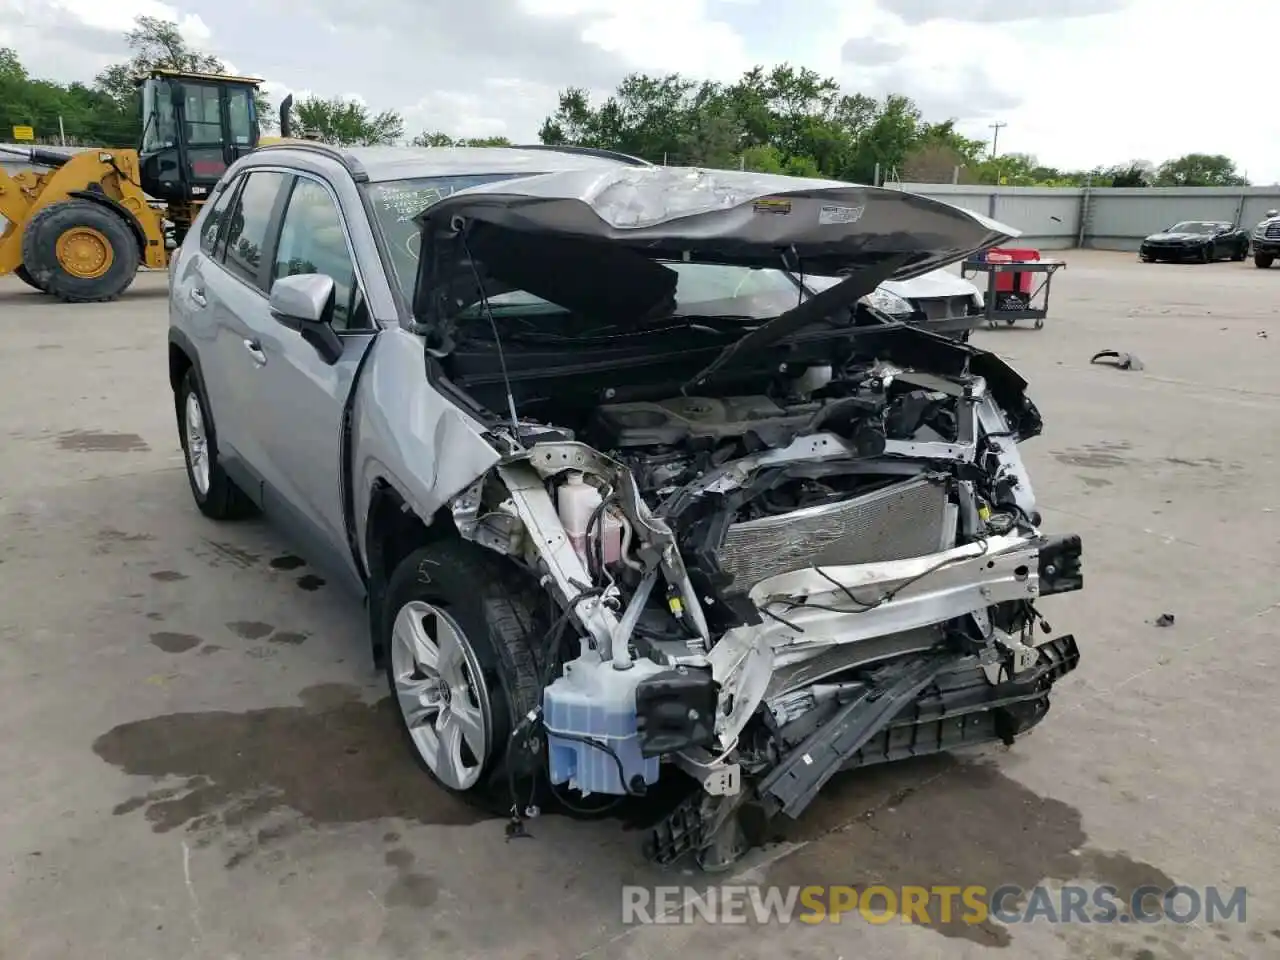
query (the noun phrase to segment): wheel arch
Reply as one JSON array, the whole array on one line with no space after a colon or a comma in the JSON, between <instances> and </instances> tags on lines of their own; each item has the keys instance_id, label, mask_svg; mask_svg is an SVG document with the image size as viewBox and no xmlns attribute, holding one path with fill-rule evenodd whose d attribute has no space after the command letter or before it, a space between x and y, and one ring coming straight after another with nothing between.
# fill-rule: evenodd
<instances>
[{"instance_id":1,"label":"wheel arch","mask_svg":"<svg viewBox=\"0 0 1280 960\"><path fill-rule=\"evenodd\" d=\"M144 229L135 214L121 203L100 190L84 189L67 192L67 197L87 201L111 211L122 219L129 228L138 244L139 263L145 262L148 245L148 239Z\"/></svg>"},{"instance_id":2,"label":"wheel arch","mask_svg":"<svg viewBox=\"0 0 1280 960\"><path fill-rule=\"evenodd\" d=\"M169 381L176 400L176 395L183 378L188 370L193 370L196 379L203 391L205 387L198 352L188 336L180 330L171 327L168 337L168 369Z\"/></svg>"},{"instance_id":3,"label":"wheel arch","mask_svg":"<svg viewBox=\"0 0 1280 960\"><path fill-rule=\"evenodd\" d=\"M371 652L376 666L382 667L386 652L380 640L383 634L382 609L387 586L394 571L401 561L419 548L459 535L448 507L441 506L431 518L425 519L418 514L398 488L387 477L379 476L370 484L363 539L367 580L366 603L369 617Z\"/></svg>"}]
</instances>

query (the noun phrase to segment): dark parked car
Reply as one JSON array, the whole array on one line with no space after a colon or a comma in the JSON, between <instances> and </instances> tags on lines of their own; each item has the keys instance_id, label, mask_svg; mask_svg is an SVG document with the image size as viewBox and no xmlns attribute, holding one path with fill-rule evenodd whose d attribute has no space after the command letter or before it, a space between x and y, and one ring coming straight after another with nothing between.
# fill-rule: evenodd
<instances>
[{"instance_id":1,"label":"dark parked car","mask_svg":"<svg viewBox=\"0 0 1280 960\"><path fill-rule=\"evenodd\" d=\"M1228 221L1183 221L1173 225L1165 231L1151 235L1144 239L1140 248L1140 257L1145 262L1164 260L1172 261L1195 260L1205 263L1221 259L1244 261L1249 253L1249 236L1247 231Z\"/></svg>"},{"instance_id":2,"label":"dark parked car","mask_svg":"<svg viewBox=\"0 0 1280 960\"><path fill-rule=\"evenodd\" d=\"M1276 258L1280 256L1280 211L1273 209L1267 211L1263 220L1258 223L1253 232L1252 242L1255 265L1259 268L1266 269L1271 267Z\"/></svg>"}]
</instances>

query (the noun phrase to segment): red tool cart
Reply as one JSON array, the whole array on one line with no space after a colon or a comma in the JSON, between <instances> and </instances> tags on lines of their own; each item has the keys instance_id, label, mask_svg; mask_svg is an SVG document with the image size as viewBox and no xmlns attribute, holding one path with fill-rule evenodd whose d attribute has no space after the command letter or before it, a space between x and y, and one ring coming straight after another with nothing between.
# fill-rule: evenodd
<instances>
[{"instance_id":1,"label":"red tool cart","mask_svg":"<svg viewBox=\"0 0 1280 960\"><path fill-rule=\"evenodd\" d=\"M1034 319L1036 329L1042 328L1048 312L1050 283L1053 272L1066 266L1064 261L1042 260L1038 250L1026 248L991 248L964 262L961 268L962 278L972 273L986 273L988 278L985 300L985 317L988 327L995 328L1001 320L1011 326L1019 319ZM1042 276L1037 285L1036 274Z\"/></svg>"}]
</instances>

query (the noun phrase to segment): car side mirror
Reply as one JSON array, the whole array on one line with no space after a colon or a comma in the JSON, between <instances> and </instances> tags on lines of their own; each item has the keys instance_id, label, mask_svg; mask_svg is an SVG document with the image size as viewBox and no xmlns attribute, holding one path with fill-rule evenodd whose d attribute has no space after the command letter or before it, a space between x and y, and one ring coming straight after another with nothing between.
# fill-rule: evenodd
<instances>
[{"instance_id":1,"label":"car side mirror","mask_svg":"<svg viewBox=\"0 0 1280 960\"><path fill-rule=\"evenodd\" d=\"M336 287L333 279L327 275L311 273L288 276L277 279L272 286L269 301L269 309L273 318L286 327L298 331L304 341L308 342L328 365L333 365L343 354L342 342L331 326L335 303Z\"/></svg>"}]
</instances>

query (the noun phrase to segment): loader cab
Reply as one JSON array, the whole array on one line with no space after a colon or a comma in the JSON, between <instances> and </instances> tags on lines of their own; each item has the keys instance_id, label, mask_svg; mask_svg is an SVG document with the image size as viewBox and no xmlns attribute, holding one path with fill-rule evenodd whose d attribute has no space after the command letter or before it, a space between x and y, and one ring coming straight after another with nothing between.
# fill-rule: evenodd
<instances>
[{"instance_id":1,"label":"loader cab","mask_svg":"<svg viewBox=\"0 0 1280 960\"><path fill-rule=\"evenodd\" d=\"M140 144L141 184L146 193L173 206L202 203L228 167L240 157L257 147L260 133L254 100L260 79L156 70L139 80L143 130Z\"/></svg>"}]
</instances>

